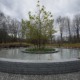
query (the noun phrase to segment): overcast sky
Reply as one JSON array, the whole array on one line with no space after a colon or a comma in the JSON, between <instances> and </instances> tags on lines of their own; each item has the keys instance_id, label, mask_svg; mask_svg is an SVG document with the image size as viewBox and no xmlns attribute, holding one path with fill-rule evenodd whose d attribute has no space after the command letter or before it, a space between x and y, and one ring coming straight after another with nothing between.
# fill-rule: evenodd
<instances>
[{"instance_id":1,"label":"overcast sky","mask_svg":"<svg viewBox=\"0 0 80 80\"><path fill-rule=\"evenodd\" d=\"M15 18L20 19L24 18L27 19L28 17L27 13L30 11L34 12L35 10L36 12L36 4L37 0L0 0L0 10L4 12L6 14L10 16ZM55 18L60 15L63 16L71 16L71 17L75 14L80 12L80 0L40 0L41 5L44 5L46 8L46 10L52 12L52 14L54 15L54 19Z\"/></svg>"},{"instance_id":2,"label":"overcast sky","mask_svg":"<svg viewBox=\"0 0 80 80\"><path fill-rule=\"evenodd\" d=\"M5 14L11 16L13 18L18 18L16 19L21 20L23 18L24 19L28 19L28 15L27 15L29 11L35 12L37 9L36 8L36 4L37 0L0 0L0 11L4 12ZM45 6L47 11L50 11L53 15L55 20L58 16L68 16L72 18L73 18L74 15L78 13L80 13L80 0L40 0L40 4ZM59 31L55 34L58 35L59 35ZM58 30L60 28L56 27L54 27Z\"/></svg>"}]
</instances>

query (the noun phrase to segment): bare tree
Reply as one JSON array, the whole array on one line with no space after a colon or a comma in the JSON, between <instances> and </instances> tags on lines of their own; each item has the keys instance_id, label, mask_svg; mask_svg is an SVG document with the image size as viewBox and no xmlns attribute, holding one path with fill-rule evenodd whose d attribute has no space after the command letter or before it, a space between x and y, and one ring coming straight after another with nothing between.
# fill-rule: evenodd
<instances>
[{"instance_id":1,"label":"bare tree","mask_svg":"<svg viewBox=\"0 0 80 80\"><path fill-rule=\"evenodd\" d=\"M69 17L65 17L65 27L63 27L67 30L65 31L68 32L69 36L69 41L71 41L71 25L70 18ZM66 32L66 34L67 34L67 33Z\"/></svg>"},{"instance_id":2,"label":"bare tree","mask_svg":"<svg viewBox=\"0 0 80 80\"><path fill-rule=\"evenodd\" d=\"M77 39L77 41L79 41L80 31L80 14L79 14L75 15L75 16L73 20L73 28L75 35Z\"/></svg>"},{"instance_id":3,"label":"bare tree","mask_svg":"<svg viewBox=\"0 0 80 80\"><path fill-rule=\"evenodd\" d=\"M60 32L61 42L63 41L63 37L64 25L64 17L63 19L60 15L57 19L57 23L59 24L59 28Z\"/></svg>"}]
</instances>

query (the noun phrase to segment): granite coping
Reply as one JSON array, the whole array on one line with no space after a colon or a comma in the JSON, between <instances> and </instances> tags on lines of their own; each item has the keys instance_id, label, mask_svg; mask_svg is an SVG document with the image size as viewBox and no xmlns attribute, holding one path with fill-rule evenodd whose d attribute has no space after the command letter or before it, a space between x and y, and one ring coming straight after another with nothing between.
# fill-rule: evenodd
<instances>
[{"instance_id":1,"label":"granite coping","mask_svg":"<svg viewBox=\"0 0 80 80\"><path fill-rule=\"evenodd\" d=\"M65 59L53 60L28 60L20 59L16 59L4 58L0 58L0 61L4 61L13 62L17 62L30 63L55 63L64 62L75 61L79 61L80 59L76 58L69 59Z\"/></svg>"}]
</instances>

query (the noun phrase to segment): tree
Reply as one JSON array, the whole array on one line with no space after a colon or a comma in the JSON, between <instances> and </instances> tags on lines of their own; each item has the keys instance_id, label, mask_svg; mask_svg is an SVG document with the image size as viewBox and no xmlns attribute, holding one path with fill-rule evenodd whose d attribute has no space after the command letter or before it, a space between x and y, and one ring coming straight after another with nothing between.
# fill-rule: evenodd
<instances>
[{"instance_id":1,"label":"tree","mask_svg":"<svg viewBox=\"0 0 80 80\"><path fill-rule=\"evenodd\" d=\"M29 21L22 20L22 32L24 33L21 33L25 35L26 33L26 38L31 42L36 45L37 45L38 48L40 48L46 44L50 39L52 40L53 35L55 31L53 27L54 19L53 18L53 14L52 16L51 12L48 12L46 11L44 6L41 6L39 0L37 3L37 9L38 9L37 13L34 14L36 15L32 15L30 11L28 14L29 14Z\"/></svg>"},{"instance_id":2,"label":"tree","mask_svg":"<svg viewBox=\"0 0 80 80\"><path fill-rule=\"evenodd\" d=\"M9 37L7 33L4 29L0 29L0 43L5 42L7 42L8 38Z\"/></svg>"},{"instance_id":3,"label":"tree","mask_svg":"<svg viewBox=\"0 0 80 80\"><path fill-rule=\"evenodd\" d=\"M80 15L78 14L76 15L75 16L73 20L73 27L75 33L76 31L76 35L77 41L79 41L80 31Z\"/></svg>"},{"instance_id":4,"label":"tree","mask_svg":"<svg viewBox=\"0 0 80 80\"><path fill-rule=\"evenodd\" d=\"M64 27L65 23L64 22L65 18L62 18L60 15L57 19L57 23L59 24L59 28L60 32L61 42L63 42L63 35Z\"/></svg>"},{"instance_id":5,"label":"tree","mask_svg":"<svg viewBox=\"0 0 80 80\"><path fill-rule=\"evenodd\" d=\"M66 30L66 34L68 34L67 38L68 36L69 38L69 42L71 42L71 35L72 37L71 32L71 25L70 18L68 17L64 17L65 22L64 26L64 30Z\"/></svg>"}]
</instances>

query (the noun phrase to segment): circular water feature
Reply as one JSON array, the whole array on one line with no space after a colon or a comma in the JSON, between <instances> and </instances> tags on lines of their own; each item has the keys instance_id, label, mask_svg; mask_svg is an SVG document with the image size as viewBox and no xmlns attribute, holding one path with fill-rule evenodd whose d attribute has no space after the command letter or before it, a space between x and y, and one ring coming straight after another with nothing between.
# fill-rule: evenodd
<instances>
[{"instance_id":1,"label":"circular water feature","mask_svg":"<svg viewBox=\"0 0 80 80\"><path fill-rule=\"evenodd\" d=\"M24 49L26 48L4 48L0 50L0 71L3 72L13 73L24 74L51 74L66 73L71 72L80 71L80 59L79 61L80 55L80 49L68 49L60 48L56 48L56 50L60 51L56 53L40 54L35 54L23 53L22 51L26 50Z\"/></svg>"},{"instance_id":2,"label":"circular water feature","mask_svg":"<svg viewBox=\"0 0 80 80\"><path fill-rule=\"evenodd\" d=\"M33 60L34 62L34 60L39 61L45 60L43 61L47 60L50 61L54 60L53 61L57 60L56 61L64 60L68 59L69 61L69 59L78 58L80 57L80 49L68 49L60 48L56 48L57 52L58 51L60 52L54 53L40 54L34 54L30 53L32 54L28 53L23 53L22 51L26 50L24 49L26 48L4 48L0 50L0 58L12 59L23 60L31 60L29 61Z\"/></svg>"}]
</instances>

